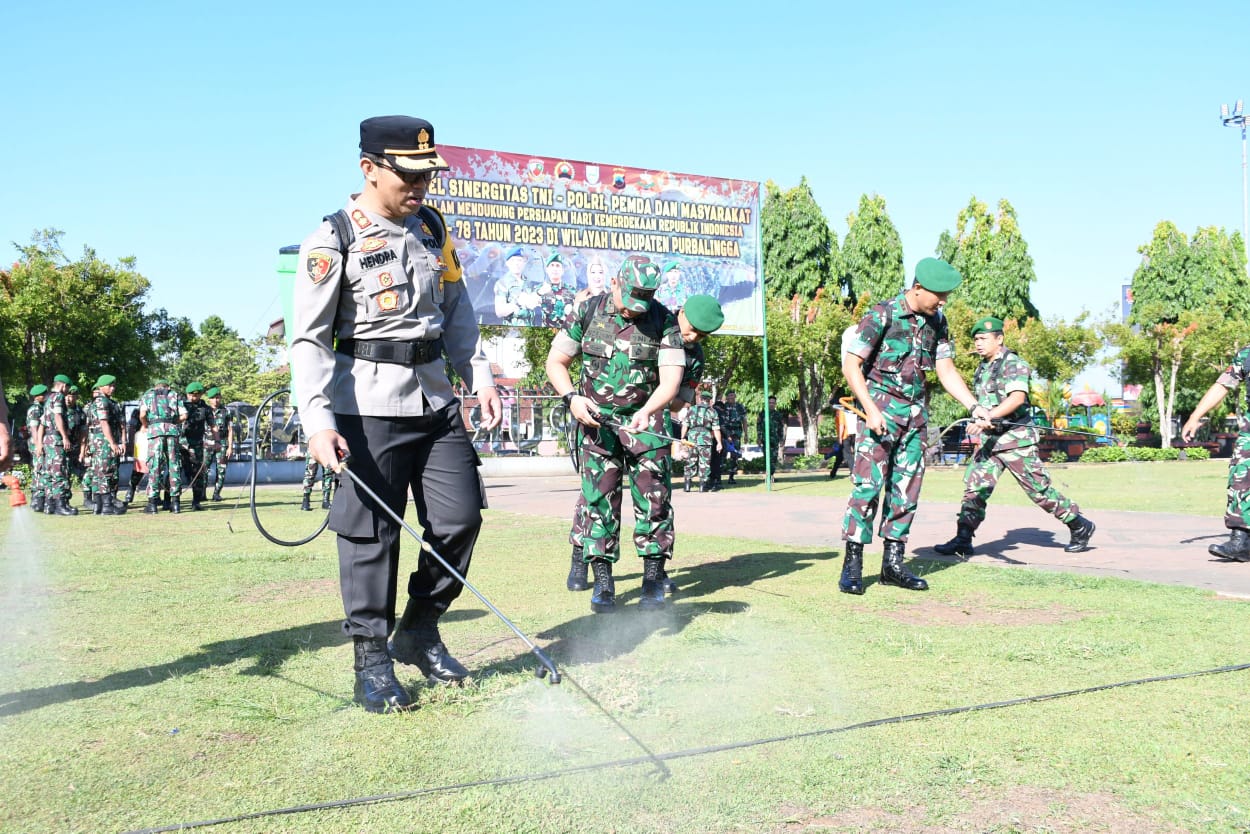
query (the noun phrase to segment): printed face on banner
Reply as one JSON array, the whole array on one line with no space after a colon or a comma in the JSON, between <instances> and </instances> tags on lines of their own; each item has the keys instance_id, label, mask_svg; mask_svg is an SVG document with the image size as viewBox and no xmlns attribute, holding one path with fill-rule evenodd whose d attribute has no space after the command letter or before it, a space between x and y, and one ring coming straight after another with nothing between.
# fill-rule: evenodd
<instances>
[{"instance_id":1,"label":"printed face on banner","mask_svg":"<svg viewBox=\"0 0 1250 834\"><path fill-rule=\"evenodd\" d=\"M631 255L642 255L664 268L664 280L655 298L676 312L691 295L711 295L719 301L727 318L721 334L758 335L763 333L759 209L761 193L759 183L636 168L440 145L440 154L451 167L432 181L425 201L443 212L464 272L464 284L480 324L560 327L564 321L547 321L559 305L523 302L541 297L558 280L582 299L604 292L609 279ZM562 269L560 280L550 273Z\"/></svg>"}]
</instances>

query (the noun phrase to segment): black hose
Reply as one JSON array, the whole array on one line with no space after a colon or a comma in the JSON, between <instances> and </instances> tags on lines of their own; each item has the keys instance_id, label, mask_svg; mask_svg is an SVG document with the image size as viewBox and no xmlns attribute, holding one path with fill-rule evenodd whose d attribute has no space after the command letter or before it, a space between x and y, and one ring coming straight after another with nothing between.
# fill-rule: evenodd
<instances>
[{"instance_id":1,"label":"black hose","mask_svg":"<svg viewBox=\"0 0 1250 834\"><path fill-rule=\"evenodd\" d=\"M309 543L318 537L327 527L329 518L328 512L315 532L301 539L291 541L280 539L266 530L260 520L257 509L257 484L259 433L258 429L259 417L267 405L282 394L289 393L289 389L283 388L270 395L261 403L252 419L252 448L250 486L249 496L251 516L256 527L263 537L275 544L286 547L296 547Z\"/></svg>"}]
</instances>

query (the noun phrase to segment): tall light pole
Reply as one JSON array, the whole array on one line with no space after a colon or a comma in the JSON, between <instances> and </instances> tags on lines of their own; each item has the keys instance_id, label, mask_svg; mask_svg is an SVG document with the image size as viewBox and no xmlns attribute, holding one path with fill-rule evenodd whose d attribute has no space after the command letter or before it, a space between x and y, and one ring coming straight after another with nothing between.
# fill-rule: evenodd
<instances>
[{"instance_id":1,"label":"tall light pole","mask_svg":"<svg viewBox=\"0 0 1250 834\"><path fill-rule=\"evenodd\" d=\"M1247 117L1243 110L1243 100L1237 100L1231 115L1227 104L1221 104L1221 117L1223 125L1227 127L1237 127L1241 128L1242 152L1243 196L1243 245L1246 249L1248 262L1250 259L1250 210L1247 197Z\"/></svg>"}]
</instances>

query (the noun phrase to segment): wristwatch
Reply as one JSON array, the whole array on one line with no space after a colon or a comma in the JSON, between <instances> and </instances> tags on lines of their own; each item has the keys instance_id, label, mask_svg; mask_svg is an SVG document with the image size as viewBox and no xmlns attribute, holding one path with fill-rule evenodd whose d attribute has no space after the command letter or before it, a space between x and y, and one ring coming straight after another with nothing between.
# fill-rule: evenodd
<instances>
[{"instance_id":1,"label":"wristwatch","mask_svg":"<svg viewBox=\"0 0 1250 834\"><path fill-rule=\"evenodd\" d=\"M576 395L575 391L570 391L562 396L562 399L566 406L567 407L571 408L571 404L572 400Z\"/></svg>"}]
</instances>

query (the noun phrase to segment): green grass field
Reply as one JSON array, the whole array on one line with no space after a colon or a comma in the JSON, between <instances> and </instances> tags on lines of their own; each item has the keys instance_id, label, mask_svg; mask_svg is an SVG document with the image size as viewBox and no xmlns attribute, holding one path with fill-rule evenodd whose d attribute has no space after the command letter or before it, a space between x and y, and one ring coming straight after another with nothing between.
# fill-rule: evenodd
<instances>
[{"instance_id":1,"label":"green grass field","mask_svg":"<svg viewBox=\"0 0 1250 834\"><path fill-rule=\"evenodd\" d=\"M557 687L538 680L525 646L466 592L444 621L443 637L476 678L462 689L429 688L410 667L399 667L421 706L411 715L374 717L351 705L351 647L342 632L333 537L288 550L263 541L241 507L224 502L198 514L59 519L2 506L4 615L0 638L0 832L131 831L398 792L421 792L391 801L228 822L205 830L229 832L1030 832L1245 831L1250 829L1248 670L1146 684L1008 707L835 732L857 722L1249 662L1250 604L1190 589L1073 575L934 564L947 578L926 595L875 587L858 599L836 593L839 562L823 552L748 540L682 537L682 594L661 614L637 610L638 565L617 571L625 609L609 617L589 614L587 595L564 591L566 524L489 511L470 579L560 664L569 679ZM1212 462L1055 469L1092 508L1143 509L1152 494L1181 502L1171 512L1221 513L1223 464ZM322 514L297 512L297 489L270 489L261 493L261 518L284 538L312 532ZM651 762L594 768L645 754L574 685L579 685L656 754L673 754L666 779ZM958 500L958 472L933 470L926 484L926 500ZM777 482L781 490L844 490L845 482L793 475ZM406 543L402 573L411 569L417 548Z\"/></svg>"}]
</instances>

